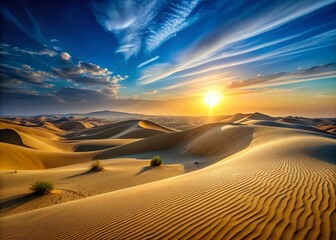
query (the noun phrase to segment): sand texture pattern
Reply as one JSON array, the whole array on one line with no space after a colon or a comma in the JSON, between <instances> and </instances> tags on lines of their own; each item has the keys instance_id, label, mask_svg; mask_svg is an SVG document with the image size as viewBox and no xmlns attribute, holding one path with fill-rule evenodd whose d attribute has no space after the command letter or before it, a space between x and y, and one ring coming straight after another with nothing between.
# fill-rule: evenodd
<instances>
[{"instance_id":1,"label":"sand texture pattern","mask_svg":"<svg viewBox=\"0 0 336 240\"><path fill-rule=\"evenodd\" d=\"M209 124L178 132L150 121L132 120L65 132L49 130L53 127L32 127L6 122L1 133L1 139L7 134L10 140L1 142L1 152L13 152L2 157L1 172L2 183L1 192L2 216L0 220L0 239L336 239L336 199L335 195L336 149L336 138L330 131L321 129L321 125L333 125L324 120L323 124L308 119L277 118L258 113L227 117L218 123ZM30 199L25 185L42 177L55 181L56 189L51 195ZM97 159L105 166L103 172L88 172L91 161ZM150 157L159 154L165 162L161 167L149 167ZM55 136L43 142L44 134L29 133L29 127ZM44 143L37 149L38 140ZM22 170L13 174L20 166Z\"/></svg>"}]
</instances>

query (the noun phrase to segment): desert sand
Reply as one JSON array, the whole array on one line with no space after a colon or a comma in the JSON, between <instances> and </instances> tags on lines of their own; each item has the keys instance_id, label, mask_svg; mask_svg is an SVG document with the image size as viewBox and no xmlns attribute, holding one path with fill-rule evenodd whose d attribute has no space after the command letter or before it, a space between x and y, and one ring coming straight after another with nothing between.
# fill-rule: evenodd
<instances>
[{"instance_id":1,"label":"desert sand","mask_svg":"<svg viewBox=\"0 0 336 240\"><path fill-rule=\"evenodd\" d=\"M336 199L335 192L336 152L335 119L313 119L298 117L273 117L260 113L250 113L216 118L216 122L208 123L199 119L164 117L112 121L83 116L71 117L62 116L0 119L0 178L1 182L0 201L0 239L336 239ZM55 189L49 195L38 196L29 191L30 184L38 180L46 180L54 183ZM150 168L150 159L159 154L163 160L163 165ZM90 165L97 160L103 165L104 171L90 172Z\"/></svg>"}]
</instances>

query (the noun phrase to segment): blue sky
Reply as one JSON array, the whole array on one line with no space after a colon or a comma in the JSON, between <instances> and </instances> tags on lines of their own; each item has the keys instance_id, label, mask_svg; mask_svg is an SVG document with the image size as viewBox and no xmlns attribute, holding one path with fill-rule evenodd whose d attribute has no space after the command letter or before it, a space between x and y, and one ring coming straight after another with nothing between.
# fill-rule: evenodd
<instances>
[{"instance_id":1,"label":"blue sky","mask_svg":"<svg viewBox=\"0 0 336 240\"><path fill-rule=\"evenodd\" d=\"M335 19L336 1L268 1L214 1L196 0L166 1L160 0L138 1L134 0L80 1L51 1L2 1L0 5L2 30L0 41L1 63L0 67L1 81L1 114L21 115L29 114L96 111L104 109L145 113L149 114L204 115L206 111L199 102L207 91L217 91L223 98L222 105L216 109L216 113L223 114L246 111L263 111L270 114L291 115L334 116L336 107L335 91L336 61L336 23Z\"/></svg>"}]
</instances>

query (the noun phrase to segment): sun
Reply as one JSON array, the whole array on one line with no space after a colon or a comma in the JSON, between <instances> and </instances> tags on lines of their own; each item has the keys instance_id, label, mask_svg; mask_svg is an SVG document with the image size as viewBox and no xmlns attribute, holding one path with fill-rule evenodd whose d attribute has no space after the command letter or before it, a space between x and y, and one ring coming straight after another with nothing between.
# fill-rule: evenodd
<instances>
[{"instance_id":1,"label":"sun","mask_svg":"<svg viewBox=\"0 0 336 240\"><path fill-rule=\"evenodd\" d=\"M209 92L205 95L204 102L204 103L210 107L211 108L218 104L220 100L220 96L215 92Z\"/></svg>"}]
</instances>

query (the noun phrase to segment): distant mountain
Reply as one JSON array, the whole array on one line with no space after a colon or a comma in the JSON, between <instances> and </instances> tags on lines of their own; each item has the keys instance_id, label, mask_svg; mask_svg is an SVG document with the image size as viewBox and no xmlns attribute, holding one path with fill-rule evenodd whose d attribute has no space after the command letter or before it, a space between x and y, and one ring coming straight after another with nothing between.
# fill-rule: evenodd
<instances>
[{"instance_id":1,"label":"distant mountain","mask_svg":"<svg viewBox=\"0 0 336 240\"><path fill-rule=\"evenodd\" d=\"M122 118L138 118L146 116L147 115L122 112L115 111L103 110L104 111L100 111L85 113L72 113L64 115L66 116L75 116L88 117L103 118L107 119Z\"/></svg>"}]
</instances>

